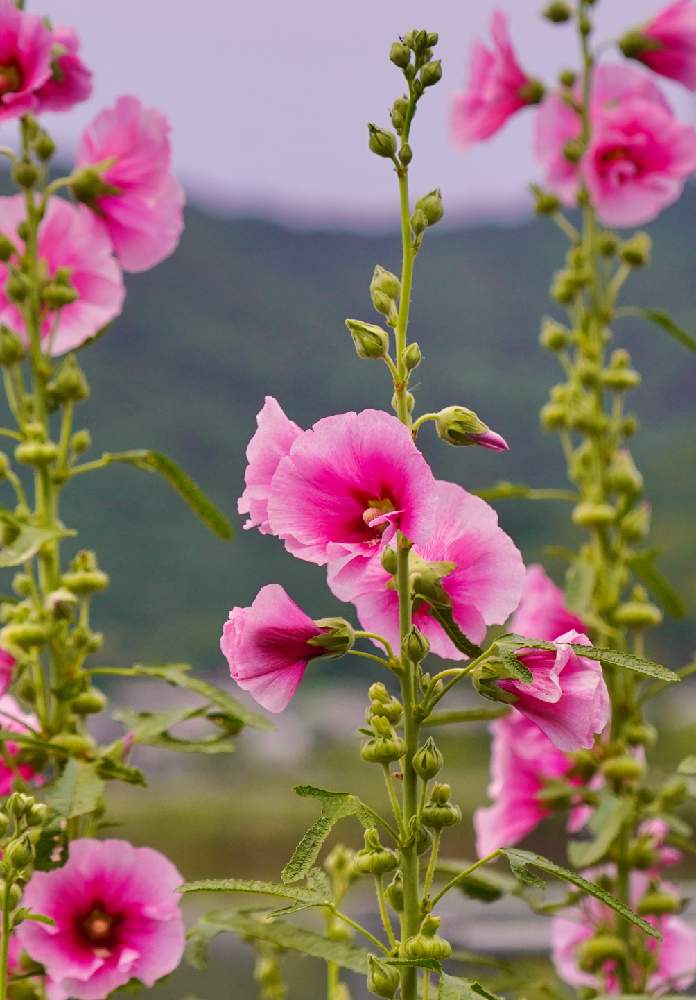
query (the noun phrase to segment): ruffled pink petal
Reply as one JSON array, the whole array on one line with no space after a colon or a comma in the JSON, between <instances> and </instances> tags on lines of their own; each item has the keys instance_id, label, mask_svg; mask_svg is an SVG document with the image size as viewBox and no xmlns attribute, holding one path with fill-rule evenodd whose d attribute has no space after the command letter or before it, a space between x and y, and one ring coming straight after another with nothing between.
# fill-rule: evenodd
<instances>
[{"instance_id":1,"label":"ruffled pink petal","mask_svg":"<svg viewBox=\"0 0 696 1000\"><path fill-rule=\"evenodd\" d=\"M247 447L246 454L248 464L245 473L245 489L238 503L239 514L248 514L249 518L244 525L246 529L257 527L264 534L271 533L268 521L268 501L272 479L281 459L289 454L292 444L302 433L301 427L288 418L275 398L267 395L263 406L257 417L257 430Z\"/></svg>"},{"instance_id":2,"label":"ruffled pink petal","mask_svg":"<svg viewBox=\"0 0 696 1000\"><path fill-rule=\"evenodd\" d=\"M552 582L541 565L532 565L527 568L521 602L512 619L510 627L512 632L540 640L553 641L557 636L572 630L581 633L585 630L585 624L565 607L563 592Z\"/></svg>"}]
</instances>

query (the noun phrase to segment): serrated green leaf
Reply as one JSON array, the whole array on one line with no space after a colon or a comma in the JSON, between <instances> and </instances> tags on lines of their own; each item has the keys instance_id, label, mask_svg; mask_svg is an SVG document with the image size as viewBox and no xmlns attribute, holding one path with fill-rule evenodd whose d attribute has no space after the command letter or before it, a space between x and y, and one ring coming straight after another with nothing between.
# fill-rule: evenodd
<instances>
[{"instance_id":1,"label":"serrated green leaf","mask_svg":"<svg viewBox=\"0 0 696 1000\"><path fill-rule=\"evenodd\" d=\"M320 850L336 823L345 818L355 816L365 828L374 825L374 815L354 794L334 792L310 786L296 786L295 791L298 796L318 799L321 805L321 816L305 833L281 875L284 884L294 882L305 877L314 866Z\"/></svg>"},{"instance_id":2,"label":"serrated green leaf","mask_svg":"<svg viewBox=\"0 0 696 1000\"><path fill-rule=\"evenodd\" d=\"M503 848L498 852L506 857L515 875L523 880L529 877L537 879L527 870L532 867L572 884L599 900L619 915L639 928L650 937L661 939L660 933L645 920L633 912L630 908L603 889L577 873L564 868L544 857L535 853L515 848Z\"/></svg>"},{"instance_id":3,"label":"serrated green leaf","mask_svg":"<svg viewBox=\"0 0 696 1000\"><path fill-rule=\"evenodd\" d=\"M109 780L117 780L142 787L147 787L147 782L145 776L140 769L124 762L105 755L97 760L97 772L102 779Z\"/></svg>"},{"instance_id":4,"label":"serrated green leaf","mask_svg":"<svg viewBox=\"0 0 696 1000\"><path fill-rule=\"evenodd\" d=\"M621 831L624 823L631 814L632 806L629 801L609 795L603 798L598 809L594 812L590 821L590 828L595 835L592 840L584 841L571 841L568 846L568 856L572 865L577 868L586 868L595 864L603 858Z\"/></svg>"},{"instance_id":5,"label":"serrated green leaf","mask_svg":"<svg viewBox=\"0 0 696 1000\"><path fill-rule=\"evenodd\" d=\"M59 529L52 530L26 525L21 525L16 535L6 544L0 548L0 568L6 568L21 565L35 556L45 543L74 533Z\"/></svg>"},{"instance_id":6,"label":"serrated green leaf","mask_svg":"<svg viewBox=\"0 0 696 1000\"><path fill-rule=\"evenodd\" d=\"M63 817L68 819L88 814L94 811L103 793L104 783L97 773L97 763L70 759L58 780L46 789L43 796L46 803Z\"/></svg>"},{"instance_id":7,"label":"serrated green leaf","mask_svg":"<svg viewBox=\"0 0 696 1000\"><path fill-rule=\"evenodd\" d=\"M688 349L696 353L696 338L676 323L669 314L663 311L644 307L623 307L617 311L617 315L638 317L654 324Z\"/></svg>"},{"instance_id":8,"label":"serrated green leaf","mask_svg":"<svg viewBox=\"0 0 696 1000\"><path fill-rule=\"evenodd\" d=\"M443 975L441 979L438 994L438 1000L503 1000L500 996L488 990L475 980Z\"/></svg>"},{"instance_id":9,"label":"serrated green leaf","mask_svg":"<svg viewBox=\"0 0 696 1000\"><path fill-rule=\"evenodd\" d=\"M409 959L397 957L384 957L380 956L379 960L382 964L395 967L424 969L440 975L442 967L440 962L434 959L429 959L425 958L419 959Z\"/></svg>"},{"instance_id":10,"label":"serrated green leaf","mask_svg":"<svg viewBox=\"0 0 696 1000\"><path fill-rule=\"evenodd\" d=\"M461 630L454 619L451 608L430 605L431 615L437 620L458 650L464 653L469 657L473 659L481 655L482 649L471 641Z\"/></svg>"},{"instance_id":11,"label":"serrated green leaf","mask_svg":"<svg viewBox=\"0 0 696 1000\"><path fill-rule=\"evenodd\" d=\"M185 752L194 752L212 754L227 753L236 751L235 743L218 730L211 735L197 739L185 739L174 736L169 732L170 728L182 722L206 716L206 706L200 707L176 709L161 713L137 712L131 709L124 709L114 713L114 718L127 728L134 738L140 744Z\"/></svg>"},{"instance_id":12,"label":"serrated green leaf","mask_svg":"<svg viewBox=\"0 0 696 1000\"><path fill-rule=\"evenodd\" d=\"M596 661L620 668L629 669L644 675L672 683L680 681L679 676L667 668L648 659L629 653L617 651L595 646L572 643L564 644L569 646L578 655ZM513 633L509 633L496 640L497 645L511 644L519 648L543 649L552 651L557 648L554 643L530 638Z\"/></svg>"},{"instance_id":13,"label":"serrated green leaf","mask_svg":"<svg viewBox=\"0 0 696 1000\"><path fill-rule=\"evenodd\" d=\"M678 620L686 616L686 607L681 597L658 568L655 563L658 553L654 550L634 554L629 560L629 564L634 572L646 585L656 600L667 613Z\"/></svg>"},{"instance_id":14,"label":"serrated green leaf","mask_svg":"<svg viewBox=\"0 0 696 1000\"><path fill-rule=\"evenodd\" d=\"M319 882L304 887L259 880L252 880L233 878L226 879L205 879L184 883L180 888L181 893L208 892L225 892L267 895L278 897L314 906L331 905L333 901L330 894L326 894L325 888Z\"/></svg>"}]
</instances>

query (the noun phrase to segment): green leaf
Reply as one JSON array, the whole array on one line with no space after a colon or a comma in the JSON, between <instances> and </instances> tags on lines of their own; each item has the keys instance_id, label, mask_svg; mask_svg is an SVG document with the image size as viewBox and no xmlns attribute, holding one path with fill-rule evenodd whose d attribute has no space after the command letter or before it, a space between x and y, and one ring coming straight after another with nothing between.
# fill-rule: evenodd
<instances>
[{"instance_id":1,"label":"green leaf","mask_svg":"<svg viewBox=\"0 0 696 1000\"><path fill-rule=\"evenodd\" d=\"M141 770L120 760L115 759L105 754L97 760L97 772L100 777L106 780L117 780L142 787L147 787L147 782L145 776Z\"/></svg>"},{"instance_id":2,"label":"green leaf","mask_svg":"<svg viewBox=\"0 0 696 1000\"><path fill-rule=\"evenodd\" d=\"M374 815L356 796L346 793L333 792L311 786L297 786L294 791L301 797L309 797L319 800L322 812L320 818L306 831L280 876L285 884L303 879L313 867L323 845L336 823L345 818L355 815L365 828L374 825Z\"/></svg>"},{"instance_id":3,"label":"green leaf","mask_svg":"<svg viewBox=\"0 0 696 1000\"><path fill-rule=\"evenodd\" d=\"M568 568L566 572L565 597L566 605L570 611L582 617L586 614L590 606L596 580L596 567L582 559L576 559Z\"/></svg>"},{"instance_id":4,"label":"green leaf","mask_svg":"<svg viewBox=\"0 0 696 1000\"><path fill-rule=\"evenodd\" d=\"M563 500L573 502L578 500L577 494L569 490L540 488L533 488L525 484L513 483L506 481L502 481L489 488L475 491L475 495L487 501L516 498L534 500Z\"/></svg>"},{"instance_id":5,"label":"green leaf","mask_svg":"<svg viewBox=\"0 0 696 1000\"><path fill-rule=\"evenodd\" d=\"M436 974L440 974L442 970L441 964L438 960L425 958L417 959L411 959L396 957L389 958L380 956L379 961L384 965L397 967L425 969Z\"/></svg>"},{"instance_id":6,"label":"green leaf","mask_svg":"<svg viewBox=\"0 0 696 1000\"><path fill-rule=\"evenodd\" d=\"M481 655L482 649L471 641L459 628L457 624L454 620L451 608L430 605L431 613L442 627L457 649L464 653L471 658L476 658Z\"/></svg>"},{"instance_id":7,"label":"green leaf","mask_svg":"<svg viewBox=\"0 0 696 1000\"><path fill-rule=\"evenodd\" d=\"M20 565L34 557L45 543L75 533L60 529L51 530L27 525L21 525L17 533L12 540L0 548L0 567L5 568Z\"/></svg>"},{"instance_id":8,"label":"green leaf","mask_svg":"<svg viewBox=\"0 0 696 1000\"><path fill-rule=\"evenodd\" d=\"M481 868L473 872L457 883L457 888L468 897L486 903L495 902L507 894L514 894L519 886L517 880L503 873L490 869L485 870ZM470 862L465 860L449 861L444 859L437 862L437 873L448 878L455 877L472 866Z\"/></svg>"},{"instance_id":9,"label":"green leaf","mask_svg":"<svg viewBox=\"0 0 696 1000\"><path fill-rule=\"evenodd\" d=\"M438 994L438 1000L503 1000L500 996L488 990L475 980L443 975L440 984Z\"/></svg>"},{"instance_id":10,"label":"green leaf","mask_svg":"<svg viewBox=\"0 0 696 1000\"><path fill-rule=\"evenodd\" d=\"M633 571L646 585L655 598L665 611L674 618L680 619L686 616L686 607L681 597L657 567L655 561L658 554L657 550L651 550L634 554L628 561Z\"/></svg>"},{"instance_id":11,"label":"green leaf","mask_svg":"<svg viewBox=\"0 0 696 1000\"><path fill-rule=\"evenodd\" d=\"M43 801L62 816L68 819L88 814L95 810L102 795L105 782L98 776L96 763L70 759L61 775L53 785L46 789Z\"/></svg>"},{"instance_id":12,"label":"green leaf","mask_svg":"<svg viewBox=\"0 0 696 1000\"><path fill-rule=\"evenodd\" d=\"M675 322L669 314L661 310L657 310L644 307L624 307L617 311L617 315L639 317L656 325L688 349L696 353L696 337L686 331Z\"/></svg>"},{"instance_id":13,"label":"green leaf","mask_svg":"<svg viewBox=\"0 0 696 1000\"><path fill-rule=\"evenodd\" d=\"M247 893L274 896L313 906L331 905L333 901L321 883L315 883L306 887L292 886L287 884L256 880L230 878L226 879L207 879L184 883L179 890L183 893L204 892L222 892Z\"/></svg>"},{"instance_id":14,"label":"green leaf","mask_svg":"<svg viewBox=\"0 0 696 1000\"><path fill-rule=\"evenodd\" d=\"M632 811L632 806L629 801L609 795L604 797L597 810L593 814L589 824L591 830L595 835L593 839L588 841L571 841L568 846L568 856L572 865L577 868L585 868L595 864L603 858L615 840Z\"/></svg>"},{"instance_id":15,"label":"green leaf","mask_svg":"<svg viewBox=\"0 0 696 1000\"><path fill-rule=\"evenodd\" d=\"M157 451L140 449L119 453L105 453L102 457L105 464L118 463L129 464L143 470L161 475L178 493L205 525L212 531L224 539L231 539L233 532L230 521L210 499L206 496L198 485L171 459Z\"/></svg>"},{"instance_id":16,"label":"green leaf","mask_svg":"<svg viewBox=\"0 0 696 1000\"><path fill-rule=\"evenodd\" d=\"M522 880L532 884L542 882L529 872L530 866L574 885L599 900L626 920L638 927L649 936L658 939L662 938L659 932L642 918L633 912L630 908L603 889L577 873L564 868L538 854L515 848L502 848L499 853L506 857L514 874Z\"/></svg>"},{"instance_id":17,"label":"green leaf","mask_svg":"<svg viewBox=\"0 0 696 1000\"><path fill-rule=\"evenodd\" d=\"M680 679L677 674L667 668L648 659L629 653L616 651L591 645L568 643L577 655L617 667L630 670L671 683L678 682ZM553 651L557 648L554 643L529 638L511 633L503 636L495 642L499 645L509 643L518 648L526 648L541 649Z\"/></svg>"},{"instance_id":18,"label":"green leaf","mask_svg":"<svg viewBox=\"0 0 696 1000\"><path fill-rule=\"evenodd\" d=\"M199 752L211 754L235 752L236 747L235 743L218 730L208 737L189 740L171 735L169 731L172 726L196 718L205 717L206 707L200 707L176 709L161 713L137 712L131 709L124 709L114 713L114 718L128 729L139 744L186 752Z\"/></svg>"},{"instance_id":19,"label":"green leaf","mask_svg":"<svg viewBox=\"0 0 696 1000\"><path fill-rule=\"evenodd\" d=\"M689 755L680 762L677 771L680 774L688 776L696 776L696 755Z\"/></svg>"}]
</instances>

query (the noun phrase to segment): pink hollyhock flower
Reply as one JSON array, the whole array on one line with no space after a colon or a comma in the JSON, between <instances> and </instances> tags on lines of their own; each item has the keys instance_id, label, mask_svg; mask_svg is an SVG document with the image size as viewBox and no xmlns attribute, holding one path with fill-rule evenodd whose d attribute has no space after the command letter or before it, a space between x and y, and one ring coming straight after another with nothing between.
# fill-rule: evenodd
<instances>
[{"instance_id":1,"label":"pink hollyhock flower","mask_svg":"<svg viewBox=\"0 0 696 1000\"><path fill-rule=\"evenodd\" d=\"M591 645L589 639L581 633L570 631L553 640L557 645L556 651L538 650L518 650L515 655L532 672L532 683L513 680L502 680L498 682L502 689L514 694L517 699L512 707L535 723L560 750L567 752L593 746L595 736L605 729L610 717L610 699L600 664L574 653L568 643Z\"/></svg>"},{"instance_id":2,"label":"pink hollyhock flower","mask_svg":"<svg viewBox=\"0 0 696 1000\"><path fill-rule=\"evenodd\" d=\"M435 482L427 463L414 443L410 431L394 417L382 411L366 410L327 417L296 438L288 454L282 458L272 479L268 505L268 522L271 532L282 539L291 554L320 565L345 555L364 559L372 556L387 544L398 528L413 542L421 542L429 536L432 520L432 494Z\"/></svg>"},{"instance_id":3,"label":"pink hollyhock flower","mask_svg":"<svg viewBox=\"0 0 696 1000\"><path fill-rule=\"evenodd\" d=\"M232 609L224 626L220 643L221 651L227 660L232 677L243 690L247 690L262 707L273 713L283 712L295 694L310 660L326 655L326 650L310 642L325 631L302 611L279 584L269 584L261 589L250 607Z\"/></svg>"},{"instance_id":4,"label":"pink hollyhock flower","mask_svg":"<svg viewBox=\"0 0 696 1000\"><path fill-rule=\"evenodd\" d=\"M79 39L74 30L68 27L61 27L53 30L52 37L53 51L52 74L37 92L39 111L62 111L88 99L92 92L92 73L79 57Z\"/></svg>"},{"instance_id":5,"label":"pink hollyhock flower","mask_svg":"<svg viewBox=\"0 0 696 1000\"><path fill-rule=\"evenodd\" d=\"M493 804L475 811L474 820L478 856L482 857L502 847L514 845L533 830L552 811L541 796L547 782L565 778L572 766L570 760L554 746L537 725L518 713L511 714L492 723L490 727L493 738L491 762L491 781L488 792ZM572 811L568 827L572 833L583 827L587 817L587 808L579 803Z\"/></svg>"},{"instance_id":6,"label":"pink hollyhock flower","mask_svg":"<svg viewBox=\"0 0 696 1000\"><path fill-rule=\"evenodd\" d=\"M264 534L271 533L268 521L268 503L271 481L281 459L288 454L294 441L303 433L300 427L288 418L275 398L267 395L263 407L257 416L257 430L247 447L246 454L248 464L245 473L245 490L238 502L238 510L240 514L249 514L249 518L244 525L246 529L256 527Z\"/></svg>"},{"instance_id":7,"label":"pink hollyhock flower","mask_svg":"<svg viewBox=\"0 0 696 1000\"><path fill-rule=\"evenodd\" d=\"M56 313L46 310L42 325L42 338L50 341L50 353L55 356L78 347L115 318L121 311L125 294L121 272L112 254L110 243L99 224L87 211L58 198L51 198L39 231L38 252L47 276L53 277L59 269L67 269L72 283L79 296L76 301L62 308L54 331ZM17 226L26 219L23 196L0 197L0 230L20 249L23 243L17 235ZM0 262L0 321L26 339L21 311L7 296L4 288L8 273L8 266Z\"/></svg>"},{"instance_id":8,"label":"pink hollyhock flower","mask_svg":"<svg viewBox=\"0 0 696 1000\"><path fill-rule=\"evenodd\" d=\"M602 993L617 994L621 993L615 962L607 961L599 975L581 970L578 963L578 948L601 928L611 930L617 919L614 913L593 897L588 896L577 906L553 918L551 930L552 959L557 972L564 981L574 987L589 987ZM655 995L685 991L696 979L696 933L683 918L673 915L660 917L647 917L648 921L661 932L662 941L644 937L644 944L655 956L657 967L647 980L646 991ZM644 873L634 872L631 877L631 899L634 909L648 888L650 877ZM659 888L677 894L676 887L661 882ZM596 877L596 873L587 873L589 878ZM636 977L641 976L641 970L636 970Z\"/></svg>"},{"instance_id":9,"label":"pink hollyhock flower","mask_svg":"<svg viewBox=\"0 0 696 1000\"><path fill-rule=\"evenodd\" d=\"M683 852L665 843L670 831L669 826L665 820L656 817L643 822L638 829L639 836L648 838L659 855L659 866L664 867L679 864L683 858Z\"/></svg>"},{"instance_id":10,"label":"pink hollyhock flower","mask_svg":"<svg viewBox=\"0 0 696 1000\"><path fill-rule=\"evenodd\" d=\"M12 679L12 676L16 662L15 658L6 650L0 648L0 697L8 690Z\"/></svg>"},{"instance_id":11,"label":"pink hollyhock flower","mask_svg":"<svg viewBox=\"0 0 696 1000\"><path fill-rule=\"evenodd\" d=\"M572 630L582 633L585 629L585 624L565 607L563 592L548 576L541 565L531 565L527 569L521 601L511 621L510 632L541 640L552 641L559 635Z\"/></svg>"},{"instance_id":12,"label":"pink hollyhock flower","mask_svg":"<svg viewBox=\"0 0 696 1000\"><path fill-rule=\"evenodd\" d=\"M4 746L9 758L9 762L0 759L0 796L5 796L11 793L13 786L14 779L18 776L24 780L38 785L43 783L40 775L36 774L32 766L27 763L14 763L14 759L20 753L21 745L13 741L6 741ZM7 694L3 694L0 698L0 727L4 730L21 734L28 734L37 730L38 722L34 716L24 712L14 698Z\"/></svg>"},{"instance_id":13,"label":"pink hollyhock flower","mask_svg":"<svg viewBox=\"0 0 696 1000\"><path fill-rule=\"evenodd\" d=\"M462 631L475 643L483 641L488 625L504 622L518 603L524 577L524 568L521 555L509 536L499 527L496 513L487 503L454 484L437 480L430 502L432 526L425 542L414 545L410 562L447 563L452 567L441 579L442 586L450 598L454 618ZM377 558L366 564L333 557L328 570L329 585L337 597L354 603L363 629L381 634L397 647L399 642L399 620L398 597L392 578ZM424 603L414 609L413 621L428 638L432 652L444 658L460 660L466 656L456 648Z\"/></svg>"},{"instance_id":14,"label":"pink hollyhock flower","mask_svg":"<svg viewBox=\"0 0 696 1000\"><path fill-rule=\"evenodd\" d=\"M184 880L173 864L160 853L149 848L137 848L124 840L77 839L71 843L69 859L64 867L50 872L35 872L25 890L24 905L53 919L54 926L24 921L15 932L20 944L32 959L44 966L48 978L50 1000L101 1000L132 979L137 979L149 987L176 968L183 954L185 937L177 890Z\"/></svg>"},{"instance_id":15,"label":"pink hollyhock flower","mask_svg":"<svg viewBox=\"0 0 696 1000\"><path fill-rule=\"evenodd\" d=\"M691 0L676 0L647 23L628 33L620 43L625 56L638 59L656 73L681 83L691 90L696 90L696 4Z\"/></svg>"},{"instance_id":16,"label":"pink hollyhock flower","mask_svg":"<svg viewBox=\"0 0 696 1000\"><path fill-rule=\"evenodd\" d=\"M165 116L158 110L145 108L136 97L125 96L119 98L114 106L101 112L82 135L76 156L77 167L97 168L99 177L93 191L88 181L85 198L106 227L122 266L127 271L143 271L155 266L171 254L177 245L183 228L184 191L171 172L170 126Z\"/></svg>"},{"instance_id":17,"label":"pink hollyhock flower","mask_svg":"<svg viewBox=\"0 0 696 1000\"><path fill-rule=\"evenodd\" d=\"M0 121L18 117L36 110L39 104L36 92L51 78L52 36L41 17L20 11L11 0L0 0Z\"/></svg>"},{"instance_id":18,"label":"pink hollyhock flower","mask_svg":"<svg viewBox=\"0 0 696 1000\"><path fill-rule=\"evenodd\" d=\"M491 27L494 48L489 49L478 40L472 48L470 73L466 91L455 96L452 123L453 136L457 143L466 147L477 141L489 138L499 130L511 116L524 107L538 102L542 94L541 85L526 74L519 65L509 38L507 18L503 12L497 10L492 14Z\"/></svg>"}]
</instances>

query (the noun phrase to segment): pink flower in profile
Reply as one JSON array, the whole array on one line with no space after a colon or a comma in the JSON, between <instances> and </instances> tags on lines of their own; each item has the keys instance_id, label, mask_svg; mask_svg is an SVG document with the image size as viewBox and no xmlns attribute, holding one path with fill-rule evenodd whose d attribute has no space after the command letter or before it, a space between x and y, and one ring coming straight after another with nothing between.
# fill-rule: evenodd
<instances>
[{"instance_id":1,"label":"pink flower in profile","mask_svg":"<svg viewBox=\"0 0 696 1000\"><path fill-rule=\"evenodd\" d=\"M301 428L288 418L275 398L267 395L263 406L257 417L257 430L247 447L246 454L248 464L245 473L245 489L238 502L238 510L240 514L248 514L249 518L244 525L245 529L256 527L264 534L271 533L268 521L268 500L270 492L271 481L281 459L288 454L293 443L302 433Z\"/></svg>"},{"instance_id":2,"label":"pink flower in profile","mask_svg":"<svg viewBox=\"0 0 696 1000\"><path fill-rule=\"evenodd\" d=\"M4 695L8 689L11 682L16 660L7 650L0 648L0 696Z\"/></svg>"},{"instance_id":3,"label":"pink flower in profile","mask_svg":"<svg viewBox=\"0 0 696 1000\"><path fill-rule=\"evenodd\" d=\"M521 601L512 619L510 626L510 632L541 640L552 641L558 636L572 630L582 633L585 629L584 623L566 608L563 593L548 576L541 565L532 565L527 568Z\"/></svg>"},{"instance_id":4,"label":"pink flower in profile","mask_svg":"<svg viewBox=\"0 0 696 1000\"><path fill-rule=\"evenodd\" d=\"M475 43L472 50L470 71L467 89L462 93L455 96L452 120L452 130L455 141L464 147L493 136L504 125L511 116L524 107L538 102L542 93L541 85L521 69L509 38L507 18L499 9L492 14L491 29L493 46L490 50L480 40Z\"/></svg>"},{"instance_id":5,"label":"pink flower in profile","mask_svg":"<svg viewBox=\"0 0 696 1000\"><path fill-rule=\"evenodd\" d=\"M491 781L488 792L493 804L475 811L474 820L478 856L482 857L502 847L515 845L553 811L541 797L547 782L565 778L573 765L567 756L559 751L537 725L516 712L491 723L490 729L493 737L491 764ZM576 805L571 815L568 829L572 832L582 828L588 813L583 805Z\"/></svg>"},{"instance_id":6,"label":"pink flower in profile","mask_svg":"<svg viewBox=\"0 0 696 1000\"><path fill-rule=\"evenodd\" d=\"M524 578L524 568L521 555L509 536L499 527L496 513L488 504L454 484L437 480L430 502L432 527L426 541L415 545L412 550L411 563L416 568L422 562L452 564L440 581L451 601L452 613L461 630L476 644L482 641L489 625L504 622L518 603ZM330 587L339 598L354 603L363 628L381 634L396 646L399 641L399 620L398 597L392 578L377 558L366 565L338 558L330 561L328 574ZM432 652L444 658L460 660L465 656L454 645L424 603L414 609L413 621L428 638Z\"/></svg>"},{"instance_id":7,"label":"pink flower in profile","mask_svg":"<svg viewBox=\"0 0 696 1000\"><path fill-rule=\"evenodd\" d=\"M28 782L32 782L37 785L42 783L41 776L36 774L33 767L27 763L15 763L14 759L20 754L21 744L10 740L3 744L9 758L9 762L0 761L0 796L6 796L12 791L14 779L18 776ZM19 734L29 734L37 731L38 723L34 716L24 712L14 698L7 694L3 694L0 698L0 727L5 730Z\"/></svg>"},{"instance_id":8,"label":"pink flower in profile","mask_svg":"<svg viewBox=\"0 0 696 1000\"><path fill-rule=\"evenodd\" d=\"M183 227L184 191L171 172L170 126L165 116L158 110L145 108L136 97L125 96L119 98L114 106L101 112L82 134L76 157L77 167L97 168L98 176L95 193L89 180L86 185L86 193L81 195L94 210L106 228L122 266L127 271L144 271L159 263L172 253L178 243Z\"/></svg>"},{"instance_id":9,"label":"pink flower in profile","mask_svg":"<svg viewBox=\"0 0 696 1000\"><path fill-rule=\"evenodd\" d=\"M558 749L567 752L593 746L595 737L605 729L610 717L610 699L600 664L575 653L569 644L592 645L586 636L574 631L569 631L554 640L557 647L555 651L537 650L518 650L515 655L533 673L531 683L514 680L502 680L497 683L501 688L514 694L517 699L512 707L538 725Z\"/></svg>"},{"instance_id":10,"label":"pink flower in profile","mask_svg":"<svg viewBox=\"0 0 696 1000\"><path fill-rule=\"evenodd\" d=\"M39 104L36 92L51 78L52 36L41 17L20 11L12 0L0 0L0 121L18 117L36 110Z\"/></svg>"},{"instance_id":11,"label":"pink flower in profile","mask_svg":"<svg viewBox=\"0 0 696 1000\"><path fill-rule=\"evenodd\" d=\"M558 975L568 984L574 987L587 987L605 994L621 994L621 989L615 961L606 961L600 973L585 972L579 967L578 949L600 929L610 932L619 918L607 907L589 895L577 906L553 918L551 929L552 959ZM685 991L696 979L696 933L683 918L673 915L660 917L647 917L648 921L662 934L662 941L644 937L644 944L654 955L656 967L647 980L645 992L655 995ZM631 905L635 908L649 887L650 876L641 872L634 872L631 877ZM675 887L662 881L658 888L677 894ZM598 874L589 872L586 877L593 878ZM637 979L643 970L635 969Z\"/></svg>"},{"instance_id":12,"label":"pink flower in profile","mask_svg":"<svg viewBox=\"0 0 696 1000\"><path fill-rule=\"evenodd\" d=\"M113 256L110 243L98 222L86 210L55 197L50 200L39 232L38 253L47 276L53 277L59 269L67 269L71 281L79 296L76 301L62 308L54 331L55 314L46 310L42 325L42 336L46 341L50 336L50 353L55 356L78 347L115 318L121 311L125 294L121 271ZM26 219L23 196L0 197L0 231L12 241L21 253L22 244L16 229ZM26 338L21 310L7 297L4 286L8 276L8 266L0 262L0 321L22 336Z\"/></svg>"},{"instance_id":13,"label":"pink flower in profile","mask_svg":"<svg viewBox=\"0 0 696 1000\"><path fill-rule=\"evenodd\" d=\"M414 443L410 431L394 417L382 411L366 410L327 417L296 438L288 454L282 458L272 479L268 505L268 522L271 532L284 540L287 550L302 559L319 564L347 555L367 560L385 546L398 528L415 544L427 540L432 522L432 495L435 481L427 463Z\"/></svg>"},{"instance_id":14,"label":"pink flower in profile","mask_svg":"<svg viewBox=\"0 0 696 1000\"><path fill-rule=\"evenodd\" d=\"M35 872L25 890L24 905L53 919L54 926L27 920L15 932L20 944L33 960L44 965L48 979L48 990L51 1000L100 1000L135 978L149 988L176 968L183 954L185 935L177 890L184 880L172 863L160 853L149 848L138 848L123 840L76 839L71 843L69 860L62 868L47 872Z\"/></svg>"},{"instance_id":15,"label":"pink flower in profile","mask_svg":"<svg viewBox=\"0 0 696 1000\"><path fill-rule=\"evenodd\" d=\"M80 58L79 51L80 46L78 36L72 28L60 27L53 30L52 37L53 53L52 74L36 93L39 104L39 111L59 111L66 110L88 99L92 92L92 73Z\"/></svg>"},{"instance_id":16,"label":"pink flower in profile","mask_svg":"<svg viewBox=\"0 0 696 1000\"><path fill-rule=\"evenodd\" d=\"M696 90L696 4L691 0L676 0L645 24L627 34L620 43L625 55L637 59L656 73L679 82L691 90Z\"/></svg>"},{"instance_id":17,"label":"pink flower in profile","mask_svg":"<svg viewBox=\"0 0 696 1000\"><path fill-rule=\"evenodd\" d=\"M285 709L294 695L311 660L326 655L326 650L310 642L325 631L303 612L279 584L269 584L261 589L250 607L232 609L224 626L220 643L221 651L227 660L232 677L242 689L248 691L259 704L270 712L279 713Z\"/></svg>"}]
</instances>

